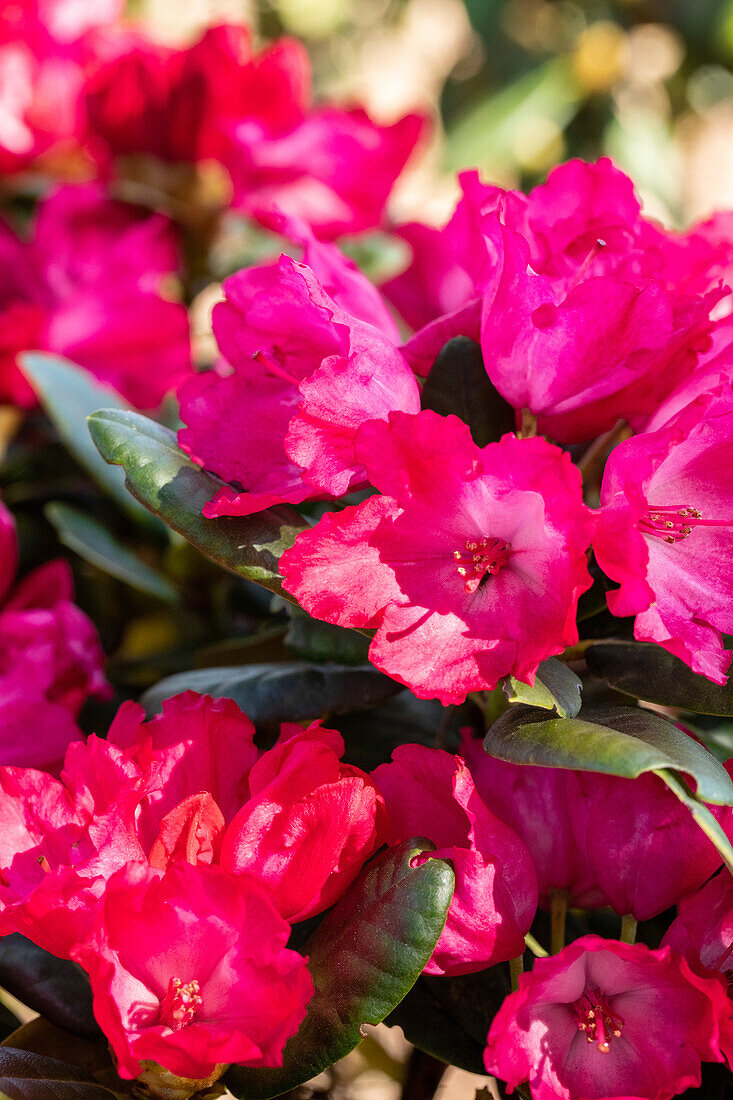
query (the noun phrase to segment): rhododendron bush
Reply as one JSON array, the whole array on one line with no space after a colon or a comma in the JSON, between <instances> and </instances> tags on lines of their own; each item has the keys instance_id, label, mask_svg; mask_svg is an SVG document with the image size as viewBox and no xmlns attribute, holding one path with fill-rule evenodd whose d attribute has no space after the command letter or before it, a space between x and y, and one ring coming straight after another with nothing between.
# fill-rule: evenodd
<instances>
[{"instance_id":1,"label":"rhododendron bush","mask_svg":"<svg viewBox=\"0 0 733 1100\"><path fill-rule=\"evenodd\" d=\"M565 162L529 193L500 188L471 169L459 175L456 207L443 226L393 223L386 211L390 192L431 126L421 113L377 120L359 105L314 98L307 52L295 39L258 42L244 25L214 24L186 47L162 46L111 3L38 0L0 11L0 166L4 172L0 234L0 769L0 1096L70 1098L231 1096L244 1100L331 1090L339 1060L393 1028L409 1051L404 1095L430 1097L448 1064L481 1076L494 1095L539 1100L723 1100L733 1088L733 679L733 218L725 213L676 231L645 214L633 183L610 159ZM391 268L359 265L358 235L375 231L395 249ZM214 302L208 346L192 323L202 291Z\"/></svg>"}]
</instances>

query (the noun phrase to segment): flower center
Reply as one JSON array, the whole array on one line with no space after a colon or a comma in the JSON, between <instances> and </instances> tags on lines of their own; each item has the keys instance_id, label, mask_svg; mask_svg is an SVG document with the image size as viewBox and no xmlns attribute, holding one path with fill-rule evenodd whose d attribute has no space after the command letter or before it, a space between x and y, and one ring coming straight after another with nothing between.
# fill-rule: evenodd
<instances>
[{"instance_id":1,"label":"flower center","mask_svg":"<svg viewBox=\"0 0 733 1100\"><path fill-rule=\"evenodd\" d=\"M179 1030L191 1023L202 1003L199 981L193 980L184 984L178 977L172 977L169 982L167 993L160 1006L159 1022L175 1031Z\"/></svg>"},{"instance_id":2,"label":"flower center","mask_svg":"<svg viewBox=\"0 0 733 1100\"><path fill-rule=\"evenodd\" d=\"M585 993L574 1005L577 1021L578 1030L585 1031L587 1043L595 1043L601 1053L608 1053L613 1039L621 1037L624 1024L624 1019L610 1008L598 989Z\"/></svg>"},{"instance_id":3,"label":"flower center","mask_svg":"<svg viewBox=\"0 0 733 1100\"><path fill-rule=\"evenodd\" d=\"M648 513L640 519L638 525L643 534L657 537L668 543L676 543L686 538L692 531L694 527L706 526L710 527L733 526L733 520L703 519L701 511L689 505L668 505L659 507L651 507Z\"/></svg>"},{"instance_id":4,"label":"flower center","mask_svg":"<svg viewBox=\"0 0 733 1100\"><path fill-rule=\"evenodd\" d=\"M453 556L457 564L457 573L463 580L466 593L472 594L492 575L497 574L510 558L511 545L502 540L486 536L479 539L466 539L463 549L454 551Z\"/></svg>"}]
</instances>

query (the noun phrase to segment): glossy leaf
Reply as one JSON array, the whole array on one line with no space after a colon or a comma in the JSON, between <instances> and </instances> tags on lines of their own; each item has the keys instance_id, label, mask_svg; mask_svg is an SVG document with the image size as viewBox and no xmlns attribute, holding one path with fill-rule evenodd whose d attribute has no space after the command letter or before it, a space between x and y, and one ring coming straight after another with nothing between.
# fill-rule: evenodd
<instances>
[{"instance_id":1,"label":"glossy leaf","mask_svg":"<svg viewBox=\"0 0 733 1100\"><path fill-rule=\"evenodd\" d=\"M431 369L422 391L421 404L423 409L430 409L442 415L454 414L467 423L476 444L482 447L501 438L506 433L515 429L515 414L513 409L498 392L489 378L485 368L480 346L468 337L460 336L452 339L445 344Z\"/></svg>"},{"instance_id":2,"label":"glossy leaf","mask_svg":"<svg viewBox=\"0 0 733 1100\"><path fill-rule=\"evenodd\" d=\"M565 718L574 718L578 713L581 706L582 683L579 677L569 669L567 665L552 656L541 663L535 676L535 684L531 686L513 677L507 677L504 681L504 690L511 703L521 703L556 711L559 716Z\"/></svg>"},{"instance_id":3,"label":"glossy leaf","mask_svg":"<svg viewBox=\"0 0 733 1100\"><path fill-rule=\"evenodd\" d=\"M616 707L590 709L577 719L557 718L547 719L546 712L538 708L517 706L511 708L494 723L484 739L484 748L489 754L510 762L593 771L633 778L645 772L665 769L691 776L697 784L697 795L706 802L733 805L733 785L724 768L705 748L666 719L652 712L634 708Z\"/></svg>"},{"instance_id":4,"label":"glossy leaf","mask_svg":"<svg viewBox=\"0 0 733 1100\"><path fill-rule=\"evenodd\" d=\"M180 595L167 578L116 541L109 530L88 514L61 502L51 502L44 510L44 514L55 529L59 539L62 543L92 565L139 591L168 603L177 603Z\"/></svg>"},{"instance_id":5,"label":"glossy leaf","mask_svg":"<svg viewBox=\"0 0 733 1100\"><path fill-rule=\"evenodd\" d=\"M129 411L129 405L113 390L96 381L87 371L58 356L37 352L25 352L20 357L21 365L43 408L68 450L105 493L111 496L139 525L163 531L162 525L126 491L122 472L109 466L100 455L90 437L86 427L87 417L102 406Z\"/></svg>"},{"instance_id":6,"label":"glossy leaf","mask_svg":"<svg viewBox=\"0 0 733 1100\"><path fill-rule=\"evenodd\" d=\"M0 939L0 985L19 1000L55 1024L86 1038L99 1038L100 1031L93 1015L91 990L87 979L78 967L70 961L57 958L15 932Z\"/></svg>"},{"instance_id":7,"label":"glossy leaf","mask_svg":"<svg viewBox=\"0 0 733 1100\"><path fill-rule=\"evenodd\" d=\"M179 449L174 433L141 414L104 408L90 416L88 422L92 438L106 462L124 467L128 489L142 504L190 542L204 555L231 572L252 580L290 599L282 590L278 569L279 557L307 524L295 511L284 507L261 512L253 516L205 519L201 513L203 507L222 486L219 480L196 465Z\"/></svg>"},{"instance_id":8,"label":"glossy leaf","mask_svg":"<svg viewBox=\"0 0 733 1100\"><path fill-rule=\"evenodd\" d=\"M0 1095L13 1100L112 1100L114 1093L98 1084L80 1068L58 1060L8 1046L0 1046Z\"/></svg>"},{"instance_id":9,"label":"glossy leaf","mask_svg":"<svg viewBox=\"0 0 733 1100\"><path fill-rule=\"evenodd\" d=\"M293 606L285 640L288 649L297 656L311 661L322 662L334 661L340 664L366 665L370 639L359 632L314 619L300 608Z\"/></svg>"},{"instance_id":10,"label":"glossy leaf","mask_svg":"<svg viewBox=\"0 0 733 1100\"><path fill-rule=\"evenodd\" d=\"M266 724L313 719L326 714L341 714L379 705L402 690L400 685L370 666L348 667L329 665L322 667L305 662L282 662L273 664L197 669L167 677L144 694L140 701L150 714L160 711L163 700L184 690L192 690L233 699L255 723Z\"/></svg>"},{"instance_id":11,"label":"glossy leaf","mask_svg":"<svg viewBox=\"0 0 733 1100\"><path fill-rule=\"evenodd\" d=\"M441 859L428 859L421 866L412 867L413 857L430 847L428 842L408 841L374 859L309 940L305 947L316 990L298 1034L286 1044L282 1069L251 1069L233 1066L223 1081L240 1100L264 1100L290 1090L345 1056L361 1042L363 1024L378 1024L394 1009L414 984L428 960L441 933L453 892L454 878L451 866Z\"/></svg>"},{"instance_id":12,"label":"glossy leaf","mask_svg":"<svg viewBox=\"0 0 733 1100\"><path fill-rule=\"evenodd\" d=\"M696 713L733 717L733 680L724 686L716 685L703 676L696 674L680 659L653 643L631 642L610 642L593 645L586 652L586 661L591 672L617 691L647 701Z\"/></svg>"}]
</instances>

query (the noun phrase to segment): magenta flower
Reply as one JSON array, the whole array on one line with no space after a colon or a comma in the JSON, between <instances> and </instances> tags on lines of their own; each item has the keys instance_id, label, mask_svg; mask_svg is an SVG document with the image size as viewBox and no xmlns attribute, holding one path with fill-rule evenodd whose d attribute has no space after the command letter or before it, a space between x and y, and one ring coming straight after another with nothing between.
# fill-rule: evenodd
<instances>
[{"instance_id":1,"label":"magenta flower","mask_svg":"<svg viewBox=\"0 0 733 1100\"><path fill-rule=\"evenodd\" d=\"M402 745L394 751L391 762L379 766L372 776L385 797L391 826L390 843L398 843L414 836L425 836L436 845L436 850L422 855L419 862L438 856L449 860L456 874L455 890L444 929L425 971L437 975L457 975L477 971L524 953L524 936L529 930L537 908L536 878L528 850L517 834L489 810L477 791L463 758L419 745Z\"/></svg>"},{"instance_id":2,"label":"magenta flower","mask_svg":"<svg viewBox=\"0 0 733 1100\"><path fill-rule=\"evenodd\" d=\"M188 427L179 432L179 443L193 459L226 480L244 485L245 491L223 488L203 512L208 516L249 514L279 502L299 503L312 496L339 495L367 480L354 452L354 437L361 424L370 419L384 419L394 408L416 413L420 406L418 383L395 344L396 334L383 306L366 281L332 249L312 242L307 255L319 265L325 281L357 312L349 313L326 292L311 268L282 256L278 264L240 272L224 283L226 301L214 307L214 332L221 350L233 369L228 375L221 370L193 377L180 392L181 416Z\"/></svg>"},{"instance_id":3,"label":"magenta flower","mask_svg":"<svg viewBox=\"0 0 733 1100\"><path fill-rule=\"evenodd\" d=\"M578 595L590 585L585 556L593 519L582 501L579 473L566 454L539 438L521 440L509 435L481 450L473 443L467 426L457 419L424 412L414 416L392 413L389 424L375 421L363 427L357 437L356 456L364 463L369 481L386 495L324 517L313 530L301 533L279 562L285 586L313 616L345 626L376 628L369 660L422 697L439 697L444 704L461 702L469 691L491 688L508 672L531 683L540 661L577 641L576 610Z\"/></svg>"},{"instance_id":4,"label":"magenta flower","mask_svg":"<svg viewBox=\"0 0 733 1100\"><path fill-rule=\"evenodd\" d=\"M104 189L96 185L60 188L39 205L32 240L20 241L7 226L0 226L0 250L4 273L0 301L0 400L29 408L36 404L35 395L17 367L16 355L23 350L43 350L57 353L78 363L141 409L157 406L168 391L191 370L187 313L183 306L160 296L163 279L177 268L176 250L171 226L160 214L142 218L131 208L107 198Z\"/></svg>"},{"instance_id":5,"label":"magenta flower","mask_svg":"<svg viewBox=\"0 0 733 1100\"><path fill-rule=\"evenodd\" d=\"M653 951L640 944L632 945L585 935L553 957L536 960L532 972L520 975L518 991L508 996L491 1025L485 1053L486 1070L506 1081L511 1089L528 1080L533 1100L665 1100L700 1084L701 1061L723 1061L718 1039L730 1013L724 982L716 976L702 977L695 973L681 956L667 948Z\"/></svg>"},{"instance_id":6,"label":"magenta flower","mask_svg":"<svg viewBox=\"0 0 733 1100\"><path fill-rule=\"evenodd\" d=\"M264 885L279 912L293 923L314 915L333 905L357 876L366 860L384 843L387 829L384 799L368 776L358 768L339 762L345 747L340 735L315 723L306 729L284 724L278 744L262 755L249 774L250 795L225 832L221 849L221 865L226 871L246 873Z\"/></svg>"},{"instance_id":7,"label":"magenta flower","mask_svg":"<svg viewBox=\"0 0 733 1100\"><path fill-rule=\"evenodd\" d=\"M613 450L606 466L601 491L601 511L593 545L599 565L621 587L608 594L608 606L614 615L635 615L634 634L638 640L654 641L686 662L695 671L722 685L732 656L723 646L721 633L733 631L733 569L733 482L728 454L733 453L733 396L728 386L693 401L658 430L631 438Z\"/></svg>"},{"instance_id":8,"label":"magenta flower","mask_svg":"<svg viewBox=\"0 0 733 1100\"><path fill-rule=\"evenodd\" d=\"M723 870L693 894L680 902L677 916L668 929L662 943L681 953L693 967L700 966L706 970L720 970L730 984L733 972L733 880L727 871Z\"/></svg>"},{"instance_id":9,"label":"magenta flower","mask_svg":"<svg viewBox=\"0 0 733 1100\"><path fill-rule=\"evenodd\" d=\"M110 690L103 673L104 656L96 630L85 614L72 602L73 590L71 572L66 561L54 561L37 568L16 585L17 545L14 522L10 513L0 501L0 764L55 768L59 764L69 743L81 737L76 718L83 702L90 697L105 697Z\"/></svg>"},{"instance_id":10,"label":"magenta flower","mask_svg":"<svg viewBox=\"0 0 733 1100\"><path fill-rule=\"evenodd\" d=\"M215 868L195 867L179 861L164 875L139 864L124 868L110 880L90 937L74 951L74 957L88 972L92 986L95 1015L113 1048L120 1076L133 1079L151 1061L185 1078L206 1079L232 1061L253 1066L281 1066L284 1043L296 1032L314 990L304 957L286 948L290 930L260 886L245 876L230 876Z\"/></svg>"}]
</instances>

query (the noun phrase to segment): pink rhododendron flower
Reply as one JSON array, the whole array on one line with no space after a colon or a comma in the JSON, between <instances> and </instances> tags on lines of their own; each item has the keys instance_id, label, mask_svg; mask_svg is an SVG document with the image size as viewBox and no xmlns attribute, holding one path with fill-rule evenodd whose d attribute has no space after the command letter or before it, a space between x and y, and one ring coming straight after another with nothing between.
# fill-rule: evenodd
<instances>
[{"instance_id":1,"label":"pink rhododendron flower","mask_svg":"<svg viewBox=\"0 0 733 1100\"><path fill-rule=\"evenodd\" d=\"M480 740L466 734L463 739L461 751L466 760L481 798L501 819L514 829L527 845L536 871L541 905L549 909L555 892L565 894L574 907L594 910L608 904L598 884L590 862L587 847L588 800L580 783L580 774L567 769L516 765L498 759L485 752Z\"/></svg>"},{"instance_id":2,"label":"pink rhododendron flower","mask_svg":"<svg viewBox=\"0 0 733 1100\"><path fill-rule=\"evenodd\" d=\"M528 1080L533 1100L665 1100L700 1084L701 1061L722 1061L719 1043L720 1032L730 1013L724 982L716 976L703 977L694 972L682 957L668 948L656 950L585 935L555 956L535 961L533 971L519 976L519 990L508 996L491 1025L485 1055L486 1069L506 1081L511 1089Z\"/></svg>"},{"instance_id":3,"label":"pink rhododendron flower","mask_svg":"<svg viewBox=\"0 0 733 1100\"><path fill-rule=\"evenodd\" d=\"M631 438L613 450L606 465L601 492L601 509L594 545L598 564L621 587L608 594L608 606L614 615L635 615L634 636L641 640L653 641L685 661L694 671L723 684L732 654L723 648L721 633L733 631L733 615L730 611L733 579L733 394L728 385L693 401L658 430Z\"/></svg>"},{"instance_id":4,"label":"pink rhododendron flower","mask_svg":"<svg viewBox=\"0 0 733 1100\"><path fill-rule=\"evenodd\" d=\"M110 1041L121 1077L136 1077L149 1060L182 1077L203 1079L231 1061L253 1066L281 1065L284 1042L298 1030L314 988L303 956L286 948L290 930L262 888L246 876L230 876L217 869L177 862L163 875L140 864L127 866L111 878L89 940L75 949L74 957L88 972L92 987L95 1015Z\"/></svg>"},{"instance_id":5,"label":"pink rhododendron flower","mask_svg":"<svg viewBox=\"0 0 733 1100\"><path fill-rule=\"evenodd\" d=\"M378 629L370 648L370 661L422 697L439 697L444 704L461 702L469 691L491 688L508 672L531 683L540 661L577 641L576 606L579 594L590 585L584 552L590 538L592 517L582 502L579 473L566 454L539 438L521 439L509 436L480 450L472 441L468 427L453 416L444 418L427 411L414 416L392 413L388 423L373 421L358 432L356 451L372 484L386 494L340 512L327 514L313 530L301 533L279 563L285 586L313 616L343 625Z\"/></svg>"},{"instance_id":6,"label":"pink rhododendron flower","mask_svg":"<svg viewBox=\"0 0 733 1100\"><path fill-rule=\"evenodd\" d=\"M677 916L668 929L662 942L682 954L692 966L701 966L706 970L719 970L730 983L733 972L733 881L728 870L722 870L695 893L680 902Z\"/></svg>"},{"instance_id":7,"label":"pink rhododendron flower","mask_svg":"<svg viewBox=\"0 0 733 1100\"><path fill-rule=\"evenodd\" d=\"M372 776L385 797L391 825L391 842L398 843L413 836L425 836L436 845L436 851L421 855L420 862L437 857L448 858L456 874L455 890L444 929L425 971L430 974L455 975L477 971L524 953L524 936L528 932L537 909L536 878L528 850L517 834L489 810L477 791L463 758L419 745L402 745L392 753L392 762L378 766Z\"/></svg>"},{"instance_id":8,"label":"pink rhododendron flower","mask_svg":"<svg viewBox=\"0 0 733 1100\"><path fill-rule=\"evenodd\" d=\"M193 459L226 480L243 484L245 492L225 487L204 510L205 516L245 515L282 501L297 503L314 496L339 495L367 480L354 452L354 437L362 422L385 418L394 408L416 413L420 403L417 382L395 343L391 323L375 298L364 289L365 279L315 243L308 250L337 294L342 294L358 313L350 314L328 295L309 266L282 256L278 264L242 271L224 283L226 301L214 307L214 332L221 350L233 369L229 374L217 371L193 377L180 391L181 417L188 427L179 432L179 444ZM362 319L365 313L380 326Z\"/></svg>"},{"instance_id":9,"label":"pink rhododendron flower","mask_svg":"<svg viewBox=\"0 0 733 1100\"><path fill-rule=\"evenodd\" d=\"M0 289L0 400L31 408L37 400L17 366L16 355L23 350L44 350L64 355L110 385L139 408L156 407L168 391L190 370L190 351L186 308L160 296L161 281L177 267L175 244L170 224L160 215L141 217L135 209L107 198L103 189L95 184L60 188L39 205L32 240L20 241L7 226L0 226L0 255L3 260L3 279Z\"/></svg>"},{"instance_id":10,"label":"pink rhododendron flower","mask_svg":"<svg viewBox=\"0 0 733 1100\"><path fill-rule=\"evenodd\" d=\"M0 769L0 934L18 931L55 955L68 958L72 947L88 934L97 904L110 875L130 861L142 861L145 857L135 835L134 810L144 791L144 776L119 749L93 736L69 746L61 781L42 771L12 767Z\"/></svg>"},{"instance_id":11,"label":"pink rhododendron flower","mask_svg":"<svg viewBox=\"0 0 733 1100\"><path fill-rule=\"evenodd\" d=\"M14 523L10 512L0 502L0 763L39 767L53 767L59 764L69 743L81 735L75 720L83 702L91 696L104 697L110 691L103 673L104 656L96 630L85 614L72 603L73 589L70 567L63 561L54 561L39 567L16 584L17 546Z\"/></svg>"},{"instance_id":12,"label":"pink rhododendron flower","mask_svg":"<svg viewBox=\"0 0 733 1100\"><path fill-rule=\"evenodd\" d=\"M230 824L222 841L221 864L226 871L245 872L265 885L279 912L290 921L301 921L330 907L355 879L366 860L385 842L387 824L383 798L368 776L358 768L339 762L345 748L340 735L315 723L306 729L284 724L278 744L262 755L249 774L250 796Z\"/></svg>"}]
</instances>

